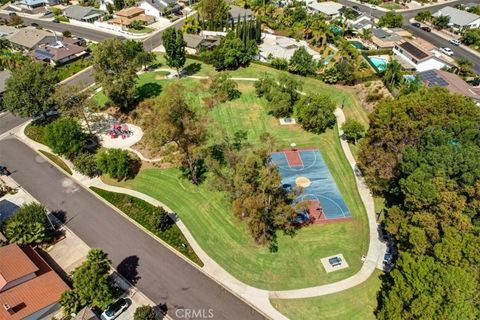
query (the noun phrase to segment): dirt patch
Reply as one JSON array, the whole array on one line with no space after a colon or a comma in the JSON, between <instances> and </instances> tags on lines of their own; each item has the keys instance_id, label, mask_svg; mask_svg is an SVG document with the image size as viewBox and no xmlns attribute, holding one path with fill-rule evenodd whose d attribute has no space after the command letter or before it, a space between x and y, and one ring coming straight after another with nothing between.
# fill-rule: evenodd
<instances>
[{"instance_id":1,"label":"dirt patch","mask_svg":"<svg viewBox=\"0 0 480 320\"><path fill-rule=\"evenodd\" d=\"M346 90L354 94L358 97L358 101L360 102L362 107L370 113L374 110L377 104L382 98L391 97L392 96L381 80L376 80L358 84L352 87L342 87L343 90Z\"/></svg>"},{"instance_id":2,"label":"dirt patch","mask_svg":"<svg viewBox=\"0 0 480 320\"><path fill-rule=\"evenodd\" d=\"M166 76L161 74L157 74L155 77L155 80L165 80L166 78Z\"/></svg>"}]
</instances>

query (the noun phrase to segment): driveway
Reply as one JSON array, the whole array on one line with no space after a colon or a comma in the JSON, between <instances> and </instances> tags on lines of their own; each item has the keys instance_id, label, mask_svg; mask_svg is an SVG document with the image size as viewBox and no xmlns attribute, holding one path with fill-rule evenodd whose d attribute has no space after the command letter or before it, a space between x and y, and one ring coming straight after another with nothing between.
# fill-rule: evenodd
<instances>
[{"instance_id":1,"label":"driveway","mask_svg":"<svg viewBox=\"0 0 480 320\"><path fill-rule=\"evenodd\" d=\"M65 212L68 227L91 247L99 247L106 251L117 269L130 270L129 274L122 274L158 305L166 304L168 314L174 319L186 319L187 308L190 315L194 312L206 315L213 314L213 319L243 320L250 319L265 319L262 315L165 247L131 223L47 162L40 161L37 154L17 139L9 138L0 141L0 163L4 163L12 173L12 177L34 197L51 210L59 210Z\"/></svg>"}]
</instances>

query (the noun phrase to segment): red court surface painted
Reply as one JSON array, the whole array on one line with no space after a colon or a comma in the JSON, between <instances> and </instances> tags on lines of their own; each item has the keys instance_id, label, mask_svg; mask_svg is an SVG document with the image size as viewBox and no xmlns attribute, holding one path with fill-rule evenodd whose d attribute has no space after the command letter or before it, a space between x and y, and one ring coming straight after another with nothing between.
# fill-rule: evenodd
<instances>
[{"instance_id":1,"label":"red court surface painted","mask_svg":"<svg viewBox=\"0 0 480 320\"><path fill-rule=\"evenodd\" d=\"M299 166L303 166L303 162L301 158L300 154L296 149L295 151L291 150L285 150L284 153L289 166L292 167Z\"/></svg>"},{"instance_id":2,"label":"red court surface painted","mask_svg":"<svg viewBox=\"0 0 480 320\"><path fill-rule=\"evenodd\" d=\"M308 203L308 209L309 222L313 224L323 224L332 222L345 221L351 220L350 216L346 217L332 218L327 219L324 214L323 210L318 200L309 200Z\"/></svg>"}]
</instances>

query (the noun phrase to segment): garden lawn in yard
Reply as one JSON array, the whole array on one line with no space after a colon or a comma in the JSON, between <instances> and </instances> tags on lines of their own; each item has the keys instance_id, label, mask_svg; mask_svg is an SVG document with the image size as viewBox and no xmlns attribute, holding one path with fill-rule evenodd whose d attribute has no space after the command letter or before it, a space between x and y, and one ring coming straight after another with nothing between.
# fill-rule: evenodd
<instances>
[{"instance_id":1,"label":"garden lawn in yard","mask_svg":"<svg viewBox=\"0 0 480 320\"><path fill-rule=\"evenodd\" d=\"M60 157L56 155L43 150L39 150L39 152L53 162L67 173L70 175L72 175L72 171L71 170L68 166Z\"/></svg>"},{"instance_id":2,"label":"garden lawn in yard","mask_svg":"<svg viewBox=\"0 0 480 320\"><path fill-rule=\"evenodd\" d=\"M192 261L200 266L204 265L192 249L177 225L173 224L170 228L165 231L163 231L153 228L149 219L156 207L143 200L126 194L112 192L91 186L91 190L115 206L131 218L184 255ZM188 245L185 248L184 244Z\"/></svg>"},{"instance_id":3,"label":"garden lawn in yard","mask_svg":"<svg viewBox=\"0 0 480 320\"><path fill-rule=\"evenodd\" d=\"M60 81L64 80L75 74L88 67L92 64L91 60L85 58L81 58L76 60L60 66L56 69L58 75L60 79Z\"/></svg>"},{"instance_id":4,"label":"garden lawn in yard","mask_svg":"<svg viewBox=\"0 0 480 320\"><path fill-rule=\"evenodd\" d=\"M280 299L271 300L272 305L285 315L291 319L300 320L309 320L314 318L318 320L362 320L375 319L374 312L377 306L377 294L380 289L381 283L380 276L382 271L376 270L365 282L353 288L334 294L318 297L305 299L279 300Z\"/></svg>"},{"instance_id":5,"label":"garden lawn in yard","mask_svg":"<svg viewBox=\"0 0 480 320\"><path fill-rule=\"evenodd\" d=\"M210 139L221 139L226 134L230 135L239 130L247 130L249 142L256 143L261 132L270 132L277 138L278 148L286 148L294 141L298 147L314 147L320 150L353 217L351 221L309 226L301 229L294 238L278 234L279 252L270 254L268 248L255 245L244 224L233 217L228 201L224 195L211 189L207 181L199 186L194 186L181 176L180 170L174 169L161 169L153 168L142 170L135 179L119 183L120 186L131 188L149 195L164 203L178 214L200 245L211 257L236 278L255 287L276 290L300 288L334 282L348 277L358 272L362 263L361 258L368 250L368 225L365 210L357 191L354 176L341 148L337 128L327 130L325 134L317 135L306 132L298 126L281 126L278 120L268 115L265 110L266 101L256 97L252 82L239 82L239 88L242 93L241 97L232 101L215 106L209 113L216 130ZM201 108L206 89L198 87L203 85L200 81L186 78L178 80L161 80L160 85L165 86L180 80L185 87L195 91L186 95L189 102L196 108ZM319 259L342 252L350 266L350 268L326 274ZM325 92L339 97L338 90L332 89ZM309 84L304 87L318 91L319 87ZM345 101L347 105L353 98L348 96Z\"/></svg>"}]
</instances>

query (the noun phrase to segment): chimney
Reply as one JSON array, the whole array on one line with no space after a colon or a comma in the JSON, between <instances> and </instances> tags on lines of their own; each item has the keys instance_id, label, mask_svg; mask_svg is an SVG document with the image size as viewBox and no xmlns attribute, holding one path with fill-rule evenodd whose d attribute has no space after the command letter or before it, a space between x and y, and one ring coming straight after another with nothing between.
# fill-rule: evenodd
<instances>
[{"instance_id":1,"label":"chimney","mask_svg":"<svg viewBox=\"0 0 480 320\"><path fill-rule=\"evenodd\" d=\"M11 315L13 315L15 312L10 306L9 304L5 303L4 302L3 306L6 311Z\"/></svg>"}]
</instances>

